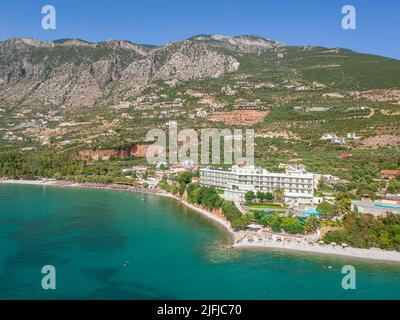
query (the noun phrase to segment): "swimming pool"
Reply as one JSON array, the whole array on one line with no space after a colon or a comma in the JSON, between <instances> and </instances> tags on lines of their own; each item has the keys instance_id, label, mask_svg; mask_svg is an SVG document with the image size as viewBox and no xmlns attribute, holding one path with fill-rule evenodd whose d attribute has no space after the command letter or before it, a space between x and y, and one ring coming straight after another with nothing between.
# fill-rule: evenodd
<instances>
[{"instance_id":1,"label":"swimming pool","mask_svg":"<svg viewBox=\"0 0 400 320\"><path fill-rule=\"evenodd\" d=\"M392 205L387 205L378 203L374 203L373 206L381 208L395 209L393 210L398 211L400 212L400 206Z\"/></svg>"},{"instance_id":2,"label":"swimming pool","mask_svg":"<svg viewBox=\"0 0 400 320\"><path fill-rule=\"evenodd\" d=\"M263 213L265 216L274 215L275 213L275 211L273 210L264 210Z\"/></svg>"},{"instance_id":3,"label":"swimming pool","mask_svg":"<svg viewBox=\"0 0 400 320\"><path fill-rule=\"evenodd\" d=\"M300 210L301 213L309 215L320 216L320 213L316 210L317 209L313 207L309 207L309 208L306 209L308 210Z\"/></svg>"}]
</instances>

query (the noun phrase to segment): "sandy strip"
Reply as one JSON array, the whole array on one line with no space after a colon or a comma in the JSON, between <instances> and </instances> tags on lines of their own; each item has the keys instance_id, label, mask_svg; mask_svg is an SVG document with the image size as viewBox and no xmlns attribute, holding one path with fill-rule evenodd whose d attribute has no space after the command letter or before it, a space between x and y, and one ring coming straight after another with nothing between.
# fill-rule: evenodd
<instances>
[{"instance_id":1,"label":"sandy strip","mask_svg":"<svg viewBox=\"0 0 400 320\"><path fill-rule=\"evenodd\" d=\"M53 185L57 184L57 181L49 181L31 180L14 180L11 179L7 180L0 180L0 183L3 184L14 184L31 185Z\"/></svg>"},{"instance_id":2,"label":"sandy strip","mask_svg":"<svg viewBox=\"0 0 400 320\"><path fill-rule=\"evenodd\" d=\"M253 242L245 241L236 243L232 246L235 248L259 248L285 250L317 254L328 255L343 256L352 258L374 260L393 262L400 262L400 252L394 251L388 251L375 248L367 249L363 249L350 247L344 248L340 246L320 245L316 244L314 245L306 243L290 243L286 241L264 240L261 242L251 241Z\"/></svg>"}]
</instances>

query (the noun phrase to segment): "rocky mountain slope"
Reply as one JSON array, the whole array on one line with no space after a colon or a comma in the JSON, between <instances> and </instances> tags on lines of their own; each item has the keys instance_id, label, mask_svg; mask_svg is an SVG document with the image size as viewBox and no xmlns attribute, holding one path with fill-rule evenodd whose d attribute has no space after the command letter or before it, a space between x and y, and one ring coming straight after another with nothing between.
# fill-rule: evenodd
<instances>
[{"instance_id":1,"label":"rocky mountain slope","mask_svg":"<svg viewBox=\"0 0 400 320\"><path fill-rule=\"evenodd\" d=\"M237 70L240 64L236 57L238 53L249 53L278 50L283 44L253 36L230 37L211 35L213 36L197 36L185 41L173 42L161 47L144 46L125 41L111 41L92 43L76 39L62 40L51 42L41 42L31 39L11 39L0 42L0 103L21 104L36 104L74 106L92 106L125 99L138 94L154 80L187 80L214 77Z\"/></svg>"}]
</instances>

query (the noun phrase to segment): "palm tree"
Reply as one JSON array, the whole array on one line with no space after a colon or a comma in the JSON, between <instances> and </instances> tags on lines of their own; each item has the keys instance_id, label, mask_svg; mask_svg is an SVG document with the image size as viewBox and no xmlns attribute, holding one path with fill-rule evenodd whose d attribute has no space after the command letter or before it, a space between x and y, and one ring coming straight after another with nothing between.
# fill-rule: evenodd
<instances>
[{"instance_id":1,"label":"palm tree","mask_svg":"<svg viewBox=\"0 0 400 320\"><path fill-rule=\"evenodd\" d=\"M282 188L279 187L277 188L273 191L274 198L275 196L275 201L280 202L282 202L284 198L284 193L282 189Z\"/></svg>"},{"instance_id":2,"label":"palm tree","mask_svg":"<svg viewBox=\"0 0 400 320\"><path fill-rule=\"evenodd\" d=\"M347 199L342 199L335 202L335 210L337 215L339 216L343 216L350 212L351 208L351 200Z\"/></svg>"},{"instance_id":3,"label":"palm tree","mask_svg":"<svg viewBox=\"0 0 400 320\"><path fill-rule=\"evenodd\" d=\"M304 227L306 232L308 233L312 233L319 229L321 225L320 220L313 216L309 216L304 222Z\"/></svg>"}]
</instances>

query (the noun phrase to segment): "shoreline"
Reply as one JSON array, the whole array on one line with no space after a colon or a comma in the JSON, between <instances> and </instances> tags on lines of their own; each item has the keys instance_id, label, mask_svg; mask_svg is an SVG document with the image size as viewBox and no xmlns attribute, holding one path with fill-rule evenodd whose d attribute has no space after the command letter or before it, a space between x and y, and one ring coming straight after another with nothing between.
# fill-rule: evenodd
<instances>
[{"instance_id":1,"label":"shoreline","mask_svg":"<svg viewBox=\"0 0 400 320\"><path fill-rule=\"evenodd\" d=\"M238 238L243 232L234 231L231 227L229 222L204 209L193 205L169 193L153 192L129 186L113 185L97 185L74 183L60 183L59 181L19 180L0 180L0 184L38 185L41 186L53 186L73 188L96 189L133 192L166 197L176 200L179 203L197 212L220 225L233 236L233 244L230 246L235 249L274 249L282 251L288 251L318 255L340 256L349 258L367 260L371 261L400 262L400 252L394 251L388 251L375 248L367 249L363 249L351 247L344 248L340 246L324 245L305 243L295 243L284 240L282 241L270 239L257 238L257 233L252 234L256 239L249 240L246 237L239 239Z\"/></svg>"},{"instance_id":2,"label":"shoreline","mask_svg":"<svg viewBox=\"0 0 400 320\"><path fill-rule=\"evenodd\" d=\"M317 244L313 245L309 244L295 244L286 242L270 241L264 241L261 243L249 243L251 242L243 243L236 243L232 246L237 249L269 249L279 251L303 253L321 256L331 256L342 257L366 261L377 261L391 263L400 263L400 253L396 251L386 251L378 248L364 249L351 247L343 248L339 246L331 247L333 246L321 246Z\"/></svg>"}]
</instances>

